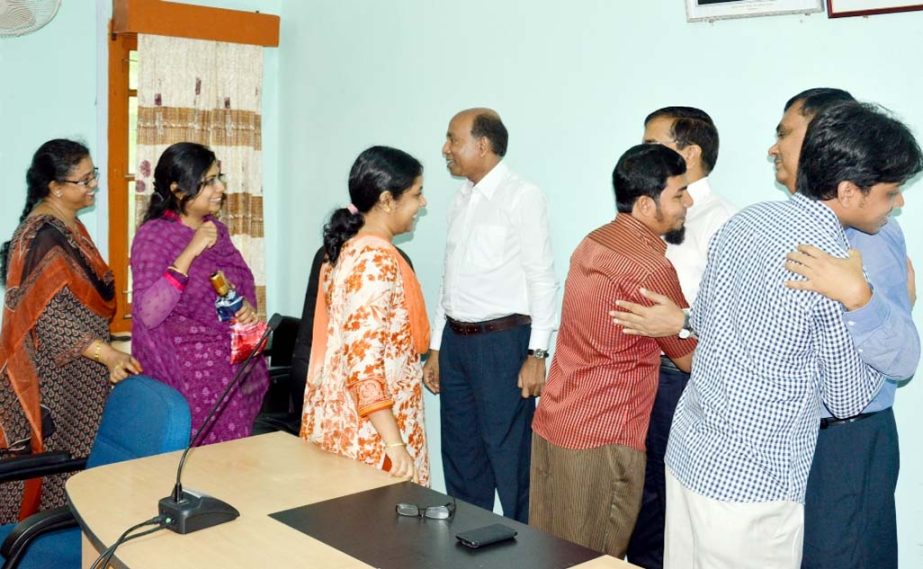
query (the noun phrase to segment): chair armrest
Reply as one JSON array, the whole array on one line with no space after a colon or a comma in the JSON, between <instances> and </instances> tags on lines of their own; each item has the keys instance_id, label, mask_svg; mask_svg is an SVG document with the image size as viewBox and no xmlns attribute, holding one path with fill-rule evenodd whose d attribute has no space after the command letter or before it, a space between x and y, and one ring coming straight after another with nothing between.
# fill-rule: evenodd
<instances>
[{"instance_id":1,"label":"chair armrest","mask_svg":"<svg viewBox=\"0 0 923 569\"><path fill-rule=\"evenodd\" d=\"M0 460L0 482L16 481L81 470L85 468L86 458L73 459L67 451L52 451L42 453L10 457Z\"/></svg>"},{"instance_id":2,"label":"chair armrest","mask_svg":"<svg viewBox=\"0 0 923 569\"><path fill-rule=\"evenodd\" d=\"M288 365L289 366L273 366L268 368L270 379L273 384L277 383L281 381L287 382L292 372L292 366Z\"/></svg>"},{"instance_id":3,"label":"chair armrest","mask_svg":"<svg viewBox=\"0 0 923 569\"><path fill-rule=\"evenodd\" d=\"M30 543L36 538L45 533L77 526L77 522L68 506L63 506L50 510L42 511L31 516L20 522L5 539L0 547L0 553L7 563L15 566L20 557L24 555Z\"/></svg>"}]
</instances>

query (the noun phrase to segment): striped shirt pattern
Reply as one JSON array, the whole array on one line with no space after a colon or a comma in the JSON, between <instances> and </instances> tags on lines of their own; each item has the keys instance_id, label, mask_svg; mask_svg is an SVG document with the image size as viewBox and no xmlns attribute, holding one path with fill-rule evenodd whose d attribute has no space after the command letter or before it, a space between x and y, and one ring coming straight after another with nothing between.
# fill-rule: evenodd
<instances>
[{"instance_id":1,"label":"striped shirt pattern","mask_svg":"<svg viewBox=\"0 0 923 569\"><path fill-rule=\"evenodd\" d=\"M660 351L675 357L686 355L695 349L695 339L682 340L675 336L655 339L623 334L622 327L613 324L608 314L617 298L650 305L639 293L639 287L661 292L680 305L686 306L675 270L665 256L666 245L657 235L629 214L619 214L614 221L590 233L573 253L565 288L561 322L553 362L533 423L533 430L552 444L569 449L587 449L617 444L643 451L652 406L657 387Z\"/></svg>"},{"instance_id":2,"label":"striped shirt pattern","mask_svg":"<svg viewBox=\"0 0 923 569\"><path fill-rule=\"evenodd\" d=\"M797 277L784 268L785 255L800 243L810 243L835 256L846 257L848 245L837 216L825 205L795 193L788 201L759 204L749 207L728 221L711 241L705 275L692 312L692 324L699 338L690 381L680 400L674 417L666 458L667 465L685 487L707 497L728 502L791 501L802 503L819 427L819 409L821 401L839 418L860 413L882 385L882 376L861 362L845 324L842 305L816 293L788 289L783 282Z\"/></svg>"}]
</instances>

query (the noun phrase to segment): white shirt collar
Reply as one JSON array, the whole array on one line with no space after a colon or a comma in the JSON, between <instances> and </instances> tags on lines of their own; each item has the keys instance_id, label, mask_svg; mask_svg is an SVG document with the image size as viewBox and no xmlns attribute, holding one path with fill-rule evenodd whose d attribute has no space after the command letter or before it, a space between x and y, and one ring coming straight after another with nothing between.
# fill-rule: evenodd
<instances>
[{"instance_id":1,"label":"white shirt collar","mask_svg":"<svg viewBox=\"0 0 923 569\"><path fill-rule=\"evenodd\" d=\"M705 198L711 194L710 185L708 181L708 177L706 176L692 183L687 186L687 191L693 200L693 207L695 206L695 202Z\"/></svg>"},{"instance_id":2,"label":"white shirt collar","mask_svg":"<svg viewBox=\"0 0 923 569\"><path fill-rule=\"evenodd\" d=\"M496 165L476 184L472 184L472 188L480 191L486 198L490 199L496 191L500 184L506 177L509 170L502 160Z\"/></svg>"}]
</instances>

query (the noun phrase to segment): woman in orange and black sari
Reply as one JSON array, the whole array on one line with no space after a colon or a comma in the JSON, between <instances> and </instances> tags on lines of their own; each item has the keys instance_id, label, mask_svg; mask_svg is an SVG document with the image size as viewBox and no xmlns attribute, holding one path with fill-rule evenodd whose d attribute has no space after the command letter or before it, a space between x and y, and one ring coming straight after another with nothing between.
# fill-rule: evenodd
<instances>
[{"instance_id":1,"label":"woman in orange and black sari","mask_svg":"<svg viewBox=\"0 0 923 569\"><path fill-rule=\"evenodd\" d=\"M76 457L87 455L94 439L110 384L142 370L134 358L110 345L109 324L115 312L116 303L113 276L76 213L93 205L99 175L84 144L58 138L44 143L35 154L27 174L27 199L20 223L11 240L4 244L0 257L6 289L0 343L0 458L52 450L66 450ZM39 510L64 505L64 475L0 485L0 523L10 522Z\"/></svg>"}]
</instances>

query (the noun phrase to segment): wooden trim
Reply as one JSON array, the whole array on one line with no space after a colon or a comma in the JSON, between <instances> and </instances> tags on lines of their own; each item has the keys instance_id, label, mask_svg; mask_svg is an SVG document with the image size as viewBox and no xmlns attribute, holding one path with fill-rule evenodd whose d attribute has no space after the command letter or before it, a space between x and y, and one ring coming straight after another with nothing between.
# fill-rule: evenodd
<instances>
[{"instance_id":1,"label":"wooden trim","mask_svg":"<svg viewBox=\"0 0 923 569\"><path fill-rule=\"evenodd\" d=\"M833 0L826 0L827 8L828 18L835 18L848 17L876 15L923 10L923 4L917 4L906 6L901 6L890 8L870 9L866 10L844 11L839 11L833 4Z\"/></svg>"},{"instance_id":2,"label":"wooden trim","mask_svg":"<svg viewBox=\"0 0 923 569\"><path fill-rule=\"evenodd\" d=\"M113 34L138 33L256 45L267 47L278 47L279 41L280 17L273 15L184 4L162 0L113 0Z\"/></svg>"},{"instance_id":3,"label":"wooden trim","mask_svg":"<svg viewBox=\"0 0 923 569\"><path fill-rule=\"evenodd\" d=\"M128 152L129 52L137 49L137 36L130 34L109 34L108 140L108 163L107 182L109 205L109 262L114 274L118 306L116 315L111 326L111 331L119 333L130 331L131 325L130 321L131 307L128 301L129 244L128 239L128 207L134 207L129 202L132 194L126 191L126 179L131 171L128 162Z\"/></svg>"}]
</instances>

